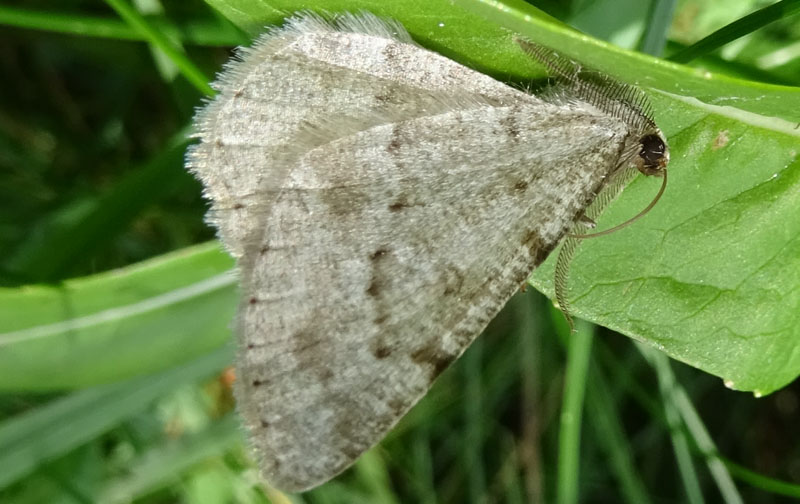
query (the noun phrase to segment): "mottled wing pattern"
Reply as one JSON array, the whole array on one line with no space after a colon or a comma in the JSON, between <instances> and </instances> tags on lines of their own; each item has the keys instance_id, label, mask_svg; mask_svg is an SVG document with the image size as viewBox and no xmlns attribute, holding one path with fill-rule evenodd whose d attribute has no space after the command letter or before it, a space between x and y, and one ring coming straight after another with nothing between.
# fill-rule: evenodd
<instances>
[{"instance_id":1,"label":"mottled wing pattern","mask_svg":"<svg viewBox=\"0 0 800 504\"><path fill-rule=\"evenodd\" d=\"M238 317L237 401L266 479L285 490L305 490L336 476L376 442L420 399L444 368L459 356L570 228L617 166L628 132L621 122L579 104L553 106L414 45L398 25L384 24L372 16L350 17L329 24L312 16L293 19L285 28L268 33L220 78L220 95L198 117L201 142L189 156L190 167L204 183L213 203L211 218L231 253L239 260L243 296Z\"/></svg>"},{"instance_id":2,"label":"mottled wing pattern","mask_svg":"<svg viewBox=\"0 0 800 504\"><path fill-rule=\"evenodd\" d=\"M196 135L202 141L188 151L187 166L204 184L207 197L213 202L208 219L215 227L229 252L237 259L243 259L245 244L260 243L264 220L297 154L297 137L307 125L333 119L362 128L398 117L417 117L438 101L436 95L425 99L431 92L446 94L457 88L462 97L472 95L511 102L519 99L517 91L432 52L421 50L398 23L388 23L368 15L344 15L333 24L310 14L288 20L285 26L262 35L251 48L241 49L237 60L229 64L213 86L220 92L196 117ZM351 132L341 128L335 134L344 135Z\"/></svg>"},{"instance_id":3,"label":"mottled wing pattern","mask_svg":"<svg viewBox=\"0 0 800 504\"><path fill-rule=\"evenodd\" d=\"M246 283L249 287L240 309L239 331L242 336L237 387L240 408L267 478L281 488L302 490L336 475L382 437L426 391L439 373L467 347L569 228L616 165L626 132L618 123L582 113L538 105L476 108L377 126L311 150L292 171L265 225L265 237ZM562 138L572 135L582 141L567 145Z\"/></svg>"}]
</instances>

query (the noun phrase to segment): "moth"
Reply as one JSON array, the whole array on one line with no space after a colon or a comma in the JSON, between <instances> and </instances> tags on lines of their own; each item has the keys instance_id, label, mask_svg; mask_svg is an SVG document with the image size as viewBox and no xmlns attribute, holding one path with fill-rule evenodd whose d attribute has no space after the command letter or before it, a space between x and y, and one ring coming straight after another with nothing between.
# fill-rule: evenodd
<instances>
[{"instance_id":1,"label":"moth","mask_svg":"<svg viewBox=\"0 0 800 504\"><path fill-rule=\"evenodd\" d=\"M533 271L566 236L574 244L599 211L634 173L664 175L668 156L666 140L653 121L642 92L608 80L586 78L580 67L531 42L517 40L521 49L544 64L565 83L545 99L504 84L417 45L399 23L364 14L344 14L329 20L303 13L270 30L228 64L214 85L220 93L196 115L197 144L188 151L187 166L203 183L211 205L208 218L239 267L242 296L235 325L238 341L235 391L239 408L265 480L286 491L303 491L323 483L347 468L391 429L427 391L440 373L466 349Z\"/></svg>"}]
</instances>

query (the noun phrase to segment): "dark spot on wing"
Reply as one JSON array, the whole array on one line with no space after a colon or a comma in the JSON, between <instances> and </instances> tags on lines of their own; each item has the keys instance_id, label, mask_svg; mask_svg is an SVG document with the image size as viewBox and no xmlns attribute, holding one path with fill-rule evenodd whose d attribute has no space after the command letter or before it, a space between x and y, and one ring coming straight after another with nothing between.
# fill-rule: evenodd
<instances>
[{"instance_id":1,"label":"dark spot on wing","mask_svg":"<svg viewBox=\"0 0 800 504\"><path fill-rule=\"evenodd\" d=\"M216 147L221 148L225 145L221 139L216 139L215 142L214 141Z\"/></svg>"},{"instance_id":2,"label":"dark spot on wing","mask_svg":"<svg viewBox=\"0 0 800 504\"><path fill-rule=\"evenodd\" d=\"M318 191L321 199L326 204L333 215L338 216L351 214L362 209L371 199L364 191L362 187L348 183L346 183L327 187Z\"/></svg>"},{"instance_id":3,"label":"dark spot on wing","mask_svg":"<svg viewBox=\"0 0 800 504\"><path fill-rule=\"evenodd\" d=\"M447 367L453 361L454 356L444 351L436 342L432 342L418 349L411 353L410 357L416 364L425 364L431 366L429 379L432 383Z\"/></svg>"},{"instance_id":4,"label":"dark spot on wing","mask_svg":"<svg viewBox=\"0 0 800 504\"><path fill-rule=\"evenodd\" d=\"M444 295L451 295L460 292L464 281L464 275L459 269L451 265L445 269L443 281L444 285Z\"/></svg>"},{"instance_id":5,"label":"dark spot on wing","mask_svg":"<svg viewBox=\"0 0 800 504\"><path fill-rule=\"evenodd\" d=\"M406 412L407 408L407 403L401 399L397 398L390 398L387 402L387 404L392 411L396 417L400 417Z\"/></svg>"},{"instance_id":6,"label":"dark spot on wing","mask_svg":"<svg viewBox=\"0 0 800 504\"><path fill-rule=\"evenodd\" d=\"M523 180L520 180L516 181L513 187L515 191L522 192L523 192L527 189L529 185L527 181Z\"/></svg>"},{"instance_id":7,"label":"dark spot on wing","mask_svg":"<svg viewBox=\"0 0 800 504\"><path fill-rule=\"evenodd\" d=\"M233 209L238 210L244 208L244 205L240 203L236 203L235 205L234 203Z\"/></svg>"},{"instance_id":8,"label":"dark spot on wing","mask_svg":"<svg viewBox=\"0 0 800 504\"><path fill-rule=\"evenodd\" d=\"M243 95L243 91L241 88L234 93L234 97L237 98L241 97Z\"/></svg>"},{"instance_id":9,"label":"dark spot on wing","mask_svg":"<svg viewBox=\"0 0 800 504\"><path fill-rule=\"evenodd\" d=\"M253 387L257 387L261 386L264 382L260 380L256 379L252 381L252 385Z\"/></svg>"},{"instance_id":10,"label":"dark spot on wing","mask_svg":"<svg viewBox=\"0 0 800 504\"><path fill-rule=\"evenodd\" d=\"M384 276L381 272L380 262L386 258L390 251L385 248L379 248L369 256L372 267L372 273L370 283L366 290L367 294L373 297L378 297L383 286L383 280Z\"/></svg>"},{"instance_id":11,"label":"dark spot on wing","mask_svg":"<svg viewBox=\"0 0 800 504\"><path fill-rule=\"evenodd\" d=\"M328 382L334 377L334 373L330 368L326 366L322 366L318 374L319 378L324 382Z\"/></svg>"},{"instance_id":12,"label":"dark spot on wing","mask_svg":"<svg viewBox=\"0 0 800 504\"><path fill-rule=\"evenodd\" d=\"M387 254L389 253L389 249L382 248L377 250L372 254L370 256L370 260L374 262L379 260Z\"/></svg>"},{"instance_id":13,"label":"dark spot on wing","mask_svg":"<svg viewBox=\"0 0 800 504\"><path fill-rule=\"evenodd\" d=\"M424 206L424 203L419 203L408 200L410 199L404 195L399 197L392 203L388 205L389 212L399 212L405 209L410 208L417 206Z\"/></svg>"},{"instance_id":14,"label":"dark spot on wing","mask_svg":"<svg viewBox=\"0 0 800 504\"><path fill-rule=\"evenodd\" d=\"M265 429L270 427L271 425L270 423L264 420L261 420L260 423L261 428Z\"/></svg>"},{"instance_id":15,"label":"dark spot on wing","mask_svg":"<svg viewBox=\"0 0 800 504\"><path fill-rule=\"evenodd\" d=\"M389 205L388 208L391 212L398 212L406 208L412 207L406 201L402 200L401 201L397 201Z\"/></svg>"},{"instance_id":16,"label":"dark spot on wing","mask_svg":"<svg viewBox=\"0 0 800 504\"><path fill-rule=\"evenodd\" d=\"M399 149L401 145L398 139L396 138L392 138L390 142L387 146L387 151L391 153L395 153Z\"/></svg>"},{"instance_id":17,"label":"dark spot on wing","mask_svg":"<svg viewBox=\"0 0 800 504\"><path fill-rule=\"evenodd\" d=\"M534 260L534 265L538 265L545 260L549 254L550 250L536 231L532 230L529 230L524 237L522 244L528 248L531 256Z\"/></svg>"},{"instance_id":18,"label":"dark spot on wing","mask_svg":"<svg viewBox=\"0 0 800 504\"><path fill-rule=\"evenodd\" d=\"M500 120L500 122L504 129L504 131L512 140L517 141L520 135L520 129L516 119L516 114L510 114Z\"/></svg>"},{"instance_id":19,"label":"dark spot on wing","mask_svg":"<svg viewBox=\"0 0 800 504\"><path fill-rule=\"evenodd\" d=\"M256 304L258 303L258 299L255 297L251 297L249 300L249 304L252 305Z\"/></svg>"},{"instance_id":20,"label":"dark spot on wing","mask_svg":"<svg viewBox=\"0 0 800 504\"><path fill-rule=\"evenodd\" d=\"M401 129L399 125L395 124L392 129L390 140L386 148L387 152L391 154L397 154L399 150L403 144L403 134Z\"/></svg>"},{"instance_id":21,"label":"dark spot on wing","mask_svg":"<svg viewBox=\"0 0 800 504\"><path fill-rule=\"evenodd\" d=\"M384 359L392 354L392 349L389 347L382 344L376 347L373 351L373 355L378 359Z\"/></svg>"},{"instance_id":22,"label":"dark spot on wing","mask_svg":"<svg viewBox=\"0 0 800 504\"><path fill-rule=\"evenodd\" d=\"M293 355L297 356L303 354L308 350L320 344L321 342L320 338L313 333L303 330L295 332L292 338L293 346L292 351Z\"/></svg>"},{"instance_id":23,"label":"dark spot on wing","mask_svg":"<svg viewBox=\"0 0 800 504\"><path fill-rule=\"evenodd\" d=\"M337 404L339 409L333 416L331 428L335 445L345 457L354 460L358 458L368 446L365 439L364 411L365 406L357 402L347 394L335 394L331 399L332 403ZM370 424L376 419L370 418Z\"/></svg>"},{"instance_id":24,"label":"dark spot on wing","mask_svg":"<svg viewBox=\"0 0 800 504\"><path fill-rule=\"evenodd\" d=\"M366 447L357 446L349 442L347 442L340 445L341 450L350 460L355 460L362 455L364 450ZM352 428L348 432L352 437ZM343 428L340 428L340 432L344 430Z\"/></svg>"},{"instance_id":25,"label":"dark spot on wing","mask_svg":"<svg viewBox=\"0 0 800 504\"><path fill-rule=\"evenodd\" d=\"M475 336L474 330L468 327L458 326L453 330L453 338L458 341L464 342L464 344L469 344Z\"/></svg>"},{"instance_id":26,"label":"dark spot on wing","mask_svg":"<svg viewBox=\"0 0 800 504\"><path fill-rule=\"evenodd\" d=\"M386 63L393 63L397 58L397 50L398 48L396 44L391 44L391 43L384 46L383 50L381 52L385 59Z\"/></svg>"},{"instance_id":27,"label":"dark spot on wing","mask_svg":"<svg viewBox=\"0 0 800 504\"><path fill-rule=\"evenodd\" d=\"M270 249L268 245L263 245L265 246L262 246L259 252L262 255L266 254Z\"/></svg>"},{"instance_id":28,"label":"dark spot on wing","mask_svg":"<svg viewBox=\"0 0 800 504\"><path fill-rule=\"evenodd\" d=\"M381 289L379 280L373 276L367 289L366 290L367 294L373 297L378 297Z\"/></svg>"}]
</instances>

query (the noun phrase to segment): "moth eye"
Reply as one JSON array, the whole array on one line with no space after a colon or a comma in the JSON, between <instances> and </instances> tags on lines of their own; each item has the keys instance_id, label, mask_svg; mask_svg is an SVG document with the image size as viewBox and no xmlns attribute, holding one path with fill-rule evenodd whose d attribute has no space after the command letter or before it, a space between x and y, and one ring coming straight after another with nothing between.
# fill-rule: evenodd
<instances>
[{"instance_id":1,"label":"moth eye","mask_svg":"<svg viewBox=\"0 0 800 504\"><path fill-rule=\"evenodd\" d=\"M666 146L662 139L658 135L650 134L640 138L641 149L639 155L643 160L645 168L653 170L656 170L666 165L664 157Z\"/></svg>"}]
</instances>

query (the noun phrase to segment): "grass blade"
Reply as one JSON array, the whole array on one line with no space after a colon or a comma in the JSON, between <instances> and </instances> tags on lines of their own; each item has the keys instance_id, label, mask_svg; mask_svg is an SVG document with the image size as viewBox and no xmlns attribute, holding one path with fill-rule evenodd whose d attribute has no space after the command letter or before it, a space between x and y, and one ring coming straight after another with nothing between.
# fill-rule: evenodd
<instances>
[{"instance_id":1,"label":"grass blade","mask_svg":"<svg viewBox=\"0 0 800 504\"><path fill-rule=\"evenodd\" d=\"M570 504L577 503L580 486L579 470L580 462L580 446L583 406L591 352L592 339L594 335L594 325L578 320L576 324L576 331L568 337L566 371L559 437L559 445L557 495L559 504Z\"/></svg>"},{"instance_id":2,"label":"grass blade","mask_svg":"<svg viewBox=\"0 0 800 504\"><path fill-rule=\"evenodd\" d=\"M113 8L120 16L126 22L146 39L155 47L162 51L178 68L191 84L202 93L207 96L212 96L216 93L209 84L209 78L202 73L186 56L183 51L178 48L163 34L153 26L125 0L106 0L107 4Z\"/></svg>"},{"instance_id":3,"label":"grass blade","mask_svg":"<svg viewBox=\"0 0 800 504\"><path fill-rule=\"evenodd\" d=\"M667 59L679 63L686 63L711 52L730 42L755 31L777 20L782 19L797 13L800 9L800 0L781 0L735 21L716 31L697 42L672 55Z\"/></svg>"}]
</instances>

